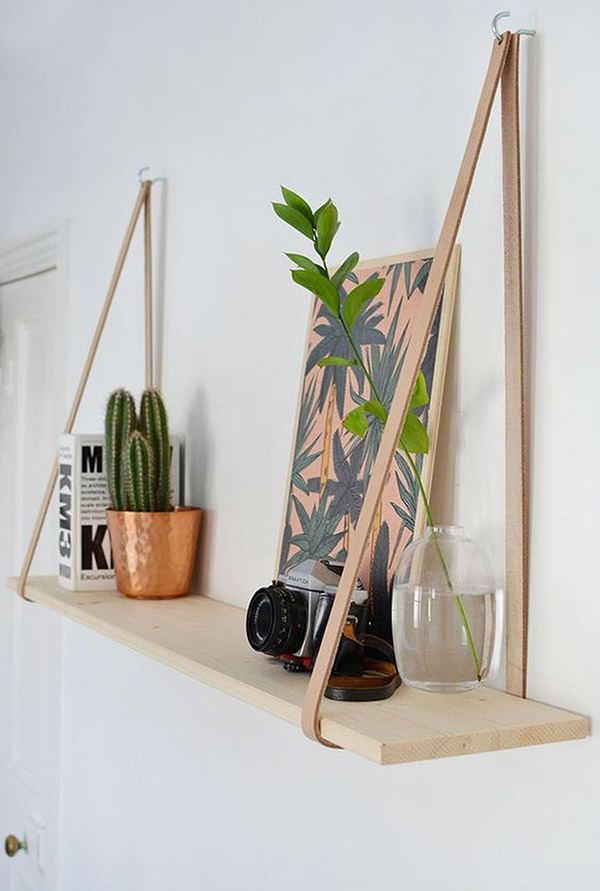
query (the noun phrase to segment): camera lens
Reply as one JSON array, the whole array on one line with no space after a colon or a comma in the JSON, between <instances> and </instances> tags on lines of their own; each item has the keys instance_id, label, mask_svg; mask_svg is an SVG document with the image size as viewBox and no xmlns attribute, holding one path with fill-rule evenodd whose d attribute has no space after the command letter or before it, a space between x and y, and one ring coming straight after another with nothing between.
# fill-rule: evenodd
<instances>
[{"instance_id":1,"label":"camera lens","mask_svg":"<svg viewBox=\"0 0 600 891\"><path fill-rule=\"evenodd\" d=\"M258 590L251 599L246 616L246 630L249 643L254 650L273 656L284 653L293 654L299 649L305 637L307 625L307 609L305 597L292 589L288 589L280 585L272 585Z\"/></svg>"}]
</instances>

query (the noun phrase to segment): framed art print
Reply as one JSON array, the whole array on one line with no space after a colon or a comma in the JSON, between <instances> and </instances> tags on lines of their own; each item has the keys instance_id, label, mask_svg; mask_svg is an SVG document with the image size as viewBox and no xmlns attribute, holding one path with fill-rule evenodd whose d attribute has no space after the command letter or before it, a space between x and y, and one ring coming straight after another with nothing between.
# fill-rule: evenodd
<instances>
[{"instance_id":1,"label":"framed art print","mask_svg":"<svg viewBox=\"0 0 600 891\"><path fill-rule=\"evenodd\" d=\"M319 360L331 355L351 358L350 347L339 322L320 300L315 299L311 309L276 570L283 574L307 559L344 561L359 516L366 487L382 435L382 423L370 415L365 436L359 439L341 425L347 413L370 398L369 384L360 366L318 365ZM384 407L388 410L400 376L413 370L404 367L405 355L433 259L432 249L361 262L339 290L342 304L346 296L345 283L352 287L378 274L386 281L380 293L363 307L352 331ZM370 547L366 548L359 576L367 589L374 575L390 580L404 547L423 529L425 519L416 481L403 451L397 450L372 532ZM447 274L440 304L421 367L431 399L418 415L428 430L430 446L427 456L414 456L428 495L434 463L457 282L460 251L456 246Z\"/></svg>"}]
</instances>

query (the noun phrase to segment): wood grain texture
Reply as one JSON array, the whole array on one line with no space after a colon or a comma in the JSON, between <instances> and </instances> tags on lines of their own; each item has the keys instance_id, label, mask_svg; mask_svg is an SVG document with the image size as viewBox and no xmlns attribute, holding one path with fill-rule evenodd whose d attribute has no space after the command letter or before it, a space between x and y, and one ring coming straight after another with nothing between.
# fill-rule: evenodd
<instances>
[{"instance_id":1,"label":"wood grain texture","mask_svg":"<svg viewBox=\"0 0 600 891\"><path fill-rule=\"evenodd\" d=\"M137 651L201 681L236 698L299 726L308 680L307 676L286 673L280 665L252 651L245 640L245 610L197 595L173 601L147 602L131 601L112 592L75 593L62 589L54 577L30 578L26 594L32 600ZM584 738L590 731L587 717L527 700L487 687L461 694L430 694L401 687L390 700L378 703L339 703L325 700L322 709L323 730L329 741L381 765L425 760ZM10 579L8 585L16 591L18 579Z\"/></svg>"}]
</instances>

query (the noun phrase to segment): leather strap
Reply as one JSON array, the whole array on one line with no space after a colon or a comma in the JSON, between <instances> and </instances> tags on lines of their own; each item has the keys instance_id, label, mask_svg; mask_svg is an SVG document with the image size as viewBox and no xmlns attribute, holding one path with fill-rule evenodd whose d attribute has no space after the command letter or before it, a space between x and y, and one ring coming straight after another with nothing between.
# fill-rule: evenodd
<instances>
[{"instance_id":1,"label":"leather strap","mask_svg":"<svg viewBox=\"0 0 600 891\"><path fill-rule=\"evenodd\" d=\"M151 224L151 189L152 181L145 192L144 205L144 293L145 315L145 389L152 389L154 385L153 336L153 307L152 284L152 247Z\"/></svg>"},{"instance_id":2,"label":"leather strap","mask_svg":"<svg viewBox=\"0 0 600 891\"><path fill-rule=\"evenodd\" d=\"M501 91L504 229L505 325L505 415L506 437L505 462L506 558L506 692L524 697L526 693L528 578L528 523L526 475L524 349L523 341L524 321L522 263L522 228L520 162L519 83L519 35L515 34L511 39L509 52L502 78Z\"/></svg>"},{"instance_id":3,"label":"leather strap","mask_svg":"<svg viewBox=\"0 0 600 891\"><path fill-rule=\"evenodd\" d=\"M145 265L146 379L147 386L152 386L152 317L151 313L152 299L151 261L150 194L153 180L145 180L141 182L133 211L117 259L115 267L96 328L92 340L69 415L63 429L63 433L71 433L73 428L116 290L142 208L145 214L144 235ZM26 592L27 579L48 511L58 477L59 463L56 455L39 510L20 574L17 591L22 599L29 601Z\"/></svg>"},{"instance_id":4,"label":"leather strap","mask_svg":"<svg viewBox=\"0 0 600 891\"><path fill-rule=\"evenodd\" d=\"M511 32L505 32L499 41L494 41L489 65L470 134L441 232L421 304L421 312L413 328L403 368L409 373L402 374L392 402L354 536L351 540L348 556L308 687L302 715L302 729L307 736L325 746L339 748L321 735L320 710L361 563L363 553L370 535L376 511L388 477L396 446L408 408L416 377L422 362L437 309L444 281L476 167L499 82L506 63L512 41Z\"/></svg>"}]
</instances>

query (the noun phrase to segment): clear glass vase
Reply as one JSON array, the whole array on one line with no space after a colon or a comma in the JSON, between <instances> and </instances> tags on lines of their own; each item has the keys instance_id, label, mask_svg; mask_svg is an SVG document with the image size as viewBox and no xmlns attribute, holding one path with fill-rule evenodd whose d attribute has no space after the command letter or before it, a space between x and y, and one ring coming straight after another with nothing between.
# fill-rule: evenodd
<instances>
[{"instance_id":1,"label":"clear glass vase","mask_svg":"<svg viewBox=\"0 0 600 891\"><path fill-rule=\"evenodd\" d=\"M413 541L404 551L394 579L392 606L392 618L395 653L402 681L409 686L434 692L458 692L473 689L488 672L495 638L496 596L492 570L486 555L474 542L466 537L461 526L428 527L424 536Z\"/></svg>"}]
</instances>

